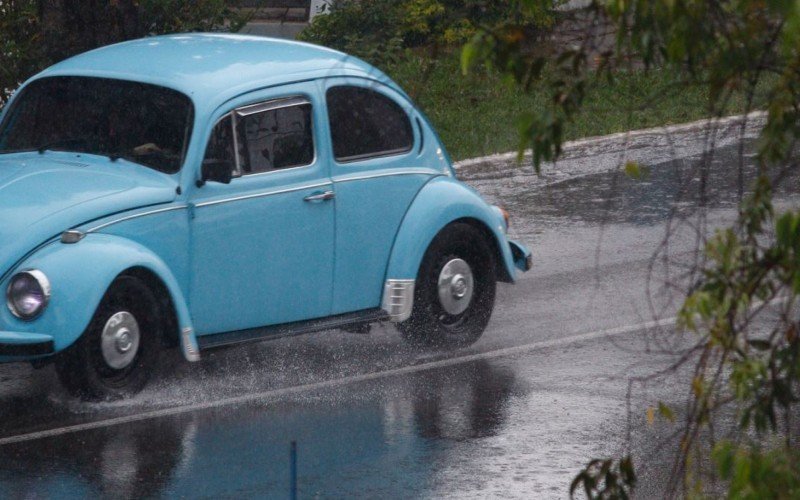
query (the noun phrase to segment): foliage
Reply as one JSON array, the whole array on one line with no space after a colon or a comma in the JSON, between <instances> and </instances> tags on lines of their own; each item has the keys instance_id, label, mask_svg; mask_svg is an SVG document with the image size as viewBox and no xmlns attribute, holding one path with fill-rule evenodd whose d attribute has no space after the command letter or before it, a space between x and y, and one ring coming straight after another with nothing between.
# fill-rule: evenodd
<instances>
[{"instance_id":1,"label":"foliage","mask_svg":"<svg viewBox=\"0 0 800 500\"><path fill-rule=\"evenodd\" d=\"M722 441L714 448L713 458L718 470L719 476L730 484L729 495L734 498L758 500L765 498L791 499L800 497L800 462L797 451L782 447L769 451L764 451L757 448L741 447L729 441Z\"/></svg>"},{"instance_id":2,"label":"foliage","mask_svg":"<svg viewBox=\"0 0 800 500\"><path fill-rule=\"evenodd\" d=\"M587 466L573 481L570 488L570 497L574 497L575 491L582 486L587 498L594 500L617 499L626 500L630 498L631 492L636 483L636 478L631 458L627 456L617 461L611 459L601 460L592 460Z\"/></svg>"},{"instance_id":3,"label":"foliage","mask_svg":"<svg viewBox=\"0 0 800 500\"><path fill-rule=\"evenodd\" d=\"M495 72L476 70L461 78L459 51L441 50L435 60L424 52L414 52L388 68L390 76L410 94L432 122L452 157L457 160L490 154L507 152L518 148L519 134L514 126L520 115L547 105L549 97L544 86L534 86L528 93L515 86L506 85ZM564 139L570 140L625 131L634 128L644 128L691 121L705 118L708 99L706 89L699 85L676 89L675 80L680 76L673 70L664 69L646 72L638 71L621 73L611 81L603 80L587 89L587 95L580 111L564 128ZM740 92L731 101L732 110L744 110L746 101ZM648 175L643 165L639 172L644 179ZM659 99L651 100L651 95L659 95Z\"/></svg>"},{"instance_id":4,"label":"foliage","mask_svg":"<svg viewBox=\"0 0 800 500\"><path fill-rule=\"evenodd\" d=\"M402 4L393 0L377 0L355 1L338 0L332 3L329 14L316 16L310 26L301 32L298 39L331 47L379 64L390 64L396 61L403 47L402 33L398 26L398 20L402 18Z\"/></svg>"},{"instance_id":5,"label":"foliage","mask_svg":"<svg viewBox=\"0 0 800 500\"><path fill-rule=\"evenodd\" d=\"M381 66L394 64L402 57L404 50L413 47L461 43L473 35L481 27L510 21L530 31L552 24L552 6L535 10L519 10L517 0L336 0L331 6L328 15L314 17L313 23L300 34L300 39L344 51Z\"/></svg>"},{"instance_id":6,"label":"foliage","mask_svg":"<svg viewBox=\"0 0 800 500\"><path fill-rule=\"evenodd\" d=\"M231 6L234 2L219 0L122 0L108 1L94 0L66 5L62 3L43 0L0 0L0 108L6 102L13 90L34 73L57 61L81 52L103 45L154 34L195 31L238 31L248 19Z\"/></svg>"},{"instance_id":7,"label":"foliage","mask_svg":"<svg viewBox=\"0 0 800 500\"><path fill-rule=\"evenodd\" d=\"M735 94L744 93L746 113L754 108L759 87L768 95L766 124L758 141L758 177L746 198L740 162L738 179L742 202L736 224L718 231L702 245L692 286L679 313L679 327L698 334L693 380L688 390L689 404L680 429L681 445L673 473L683 477L684 493L704 491L692 469L701 467L708 450L700 438L706 430L713 438L714 415L732 401L739 418L736 440L715 447L718 477L727 482L729 496L785 498L797 496L798 469L792 446L796 429L791 425L797 409L800 374L800 335L796 308L800 291L800 211L775 212L771 193L798 166L793 156L800 134L800 3L775 0L596 0L590 7L599 20L616 26L616 42L608 47L590 35L579 47L570 47L552 59L525 50L527 35L512 24L479 31L462 50L462 66L465 72L483 64L500 72L507 80L525 90L544 89L548 96L546 105L523 114L520 120L520 152L532 148L535 167L560 155L565 128L579 115L592 88L641 66L645 71L668 69L681 75L677 87L700 85L708 91L707 115L720 117L730 112ZM783 437L767 451L760 451L759 444L771 438ZM524 4L536 9L544 0L525 0ZM706 185L700 182L702 204ZM579 478L589 474L596 461ZM625 169L638 173L638 166Z\"/></svg>"},{"instance_id":8,"label":"foliage","mask_svg":"<svg viewBox=\"0 0 800 500\"><path fill-rule=\"evenodd\" d=\"M25 76L34 73L38 67L37 60L41 57L38 46L39 38L37 30L37 12L36 3L32 0L0 0L0 108L13 91L21 82Z\"/></svg>"},{"instance_id":9,"label":"foliage","mask_svg":"<svg viewBox=\"0 0 800 500\"><path fill-rule=\"evenodd\" d=\"M177 0L139 0L141 30L143 34L155 35L160 34L197 31L201 32L224 31L236 32L242 29L249 19L247 15L234 8L236 3L224 0L207 0L199 1Z\"/></svg>"}]
</instances>

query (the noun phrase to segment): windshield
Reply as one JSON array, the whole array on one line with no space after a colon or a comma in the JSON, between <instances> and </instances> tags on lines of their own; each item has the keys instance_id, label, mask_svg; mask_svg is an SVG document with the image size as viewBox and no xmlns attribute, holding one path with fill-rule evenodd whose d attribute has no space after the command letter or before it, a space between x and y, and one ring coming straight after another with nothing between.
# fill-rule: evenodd
<instances>
[{"instance_id":1,"label":"windshield","mask_svg":"<svg viewBox=\"0 0 800 500\"><path fill-rule=\"evenodd\" d=\"M180 170L191 130L193 107L188 97L179 92L159 86L120 80L85 77L51 77L35 81L23 89L0 126L0 154L13 152L54 150L104 155L113 159L122 158L168 173L174 173Z\"/></svg>"}]
</instances>

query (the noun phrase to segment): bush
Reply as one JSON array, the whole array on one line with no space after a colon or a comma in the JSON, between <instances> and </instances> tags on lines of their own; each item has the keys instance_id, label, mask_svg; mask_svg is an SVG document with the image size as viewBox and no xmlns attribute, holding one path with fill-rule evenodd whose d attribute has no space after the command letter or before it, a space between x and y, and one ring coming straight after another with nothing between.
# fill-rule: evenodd
<instances>
[{"instance_id":1,"label":"bush","mask_svg":"<svg viewBox=\"0 0 800 500\"><path fill-rule=\"evenodd\" d=\"M518 9L517 0L337 0L331 5L329 14L315 17L314 22L299 35L301 40L331 47L359 57L379 66L386 66L394 63L402 56L404 49L429 45L448 45L461 43L472 37L480 27L489 28L498 24L511 22L527 29L539 29L552 23L552 12L548 10L532 11Z\"/></svg>"},{"instance_id":2,"label":"bush","mask_svg":"<svg viewBox=\"0 0 800 500\"><path fill-rule=\"evenodd\" d=\"M70 3L68 7L60 3L41 0L0 0L0 108L22 82L45 67L70 56L104 45L155 34L197 31L238 31L248 19L232 7L235 2L220 0L92 0Z\"/></svg>"},{"instance_id":3,"label":"bush","mask_svg":"<svg viewBox=\"0 0 800 500\"><path fill-rule=\"evenodd\" d=\"M395 61L403 46L402 33L399 29L398 20L402 18L403 3L392 0L373 0L355 1L337 0L330 6L330 13L316 16L310 26L302 31L298 39L331 47L382 65Z\"/></svg>"},{"instance_id":4,"label":"bush","mask_svg":"<svg viewBox=\"0 0 800 500\"><path fill-rule=\"evenodd\" d=\"M222 0L204 0L200 1L182 0L140 0L138 4L140 9L140 30L143 36L170 33L198 31L202 32L223 31L237 32L245 25L249 18L231 6L239 3Z\"/></svg>"},{"instance_id":5,"label":"bush","mask_svg":"<svg viewBox=\"0 0 800 500\"><path fill-rule=\"evenodd\" d=\"M5 0L0 2L0 109L14 90L26 76L34 73L39 67L38 62L41 56L37 43L39 39L37 30L38 26L37 10L35 1L29 0Z\"/></svg>"}]
</instances>

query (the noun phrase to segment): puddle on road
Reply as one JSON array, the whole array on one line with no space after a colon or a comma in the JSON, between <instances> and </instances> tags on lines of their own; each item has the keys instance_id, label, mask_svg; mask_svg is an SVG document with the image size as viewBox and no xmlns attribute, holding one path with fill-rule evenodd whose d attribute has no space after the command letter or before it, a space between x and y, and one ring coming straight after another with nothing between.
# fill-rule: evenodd
<instances>
[{"instance_id":1,"label":"puddle on road","mask_svg":"<svg viewBox=\"0 0 800 500\"><path fill-rule=\"evenodd\" d=\"M480 170L472 169L464 175L464 180L472 185L492 202L503 206L510 211L515 230L524 238L545 230L563 228L565 224L589 226L619 224L650 226L662 223L671 217L690 217L696 213L700 203L701 178L705 169L700 157L644 166L646 172L642 180L632 179L618 169L584 175L556 176L557 166L547 172L538 180L529 166L516 166L514 162L506 162L487 180ZM738 205L738 147L719 149L707 170L705 200L707 209L735 209ZM796 198L800 190L800 173L796 172L783 180L776 192L777 198ZM743 173L745 187L751 186L757 171L752 154L748 154ZM755 143L749 142L746 150L751 151Z\"/></svg>"},{"instance_id":2,"label":"puddle on road","mask_svg":"<svg viewBox=\"0 0 800 500\"><path fill-rule=\"evenodd\" d=\"M624 436L625 384L615 383L622 374L636 374L645 369L635 355L620 357L616 349L600 340L511 359L483 360L290 397L104 428L0 447L0 482L4 495L23 498L40 497L76 498L89 497L185 497L198 498L239 497L286 498L288 491L290 441L298 442L299 497L350 498L356 496L370 498L565 497L572 477L588 457L615 452ZM658 388L667 393L674 390L668 383ZM655 363L667 363L671 358L661 356Z\"/></svg>"}]
</instances>

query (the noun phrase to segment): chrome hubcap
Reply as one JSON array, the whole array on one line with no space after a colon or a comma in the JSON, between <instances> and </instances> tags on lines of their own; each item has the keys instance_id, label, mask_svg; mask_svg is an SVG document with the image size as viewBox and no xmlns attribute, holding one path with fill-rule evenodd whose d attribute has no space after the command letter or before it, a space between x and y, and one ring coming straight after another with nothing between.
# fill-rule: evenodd
<instances>
[{"instance_id":1,"label":"chrome hubcap","mask_svg":"<svg viewBox=\"0 0 800 500\"><path fill-rule=\"evenodd\" d=\"M438 281L438 293L440 302L445 312L451 315L457 315L463 313L468 307L474 292L474 280L472 271L467 262L461 259L453 259L445 264L440 273Z\"/></svg>"},{"instance_id":2,"label":"chrome hubcap","mask_svg":"<svg viewBox=\"0 0 800 500\"><path fill-rule=\"evenodd\" d=\"M124 369L132 363L138 351L140 342L140 333L139 326L134 316L130 313L123 311L111 316L104 327L101 338L101 348L105 362L113 369Z\"/></svg>"}]
</instances>

